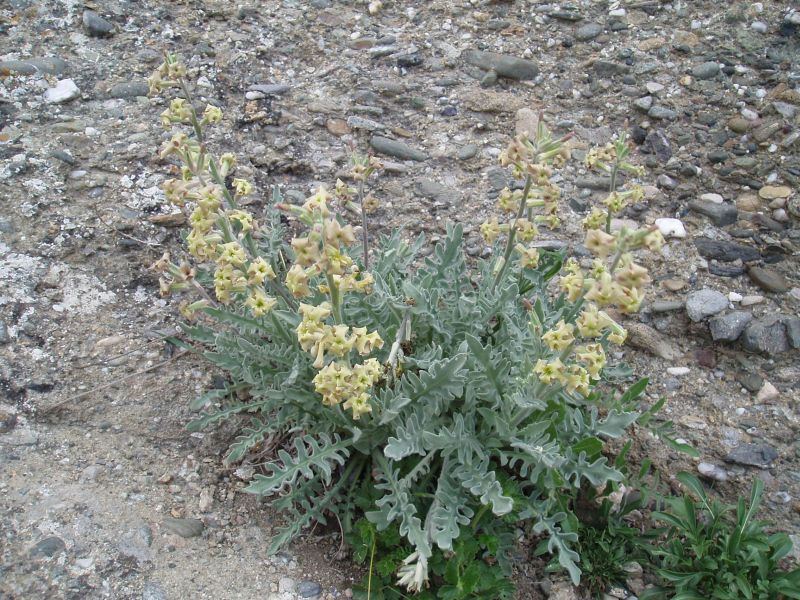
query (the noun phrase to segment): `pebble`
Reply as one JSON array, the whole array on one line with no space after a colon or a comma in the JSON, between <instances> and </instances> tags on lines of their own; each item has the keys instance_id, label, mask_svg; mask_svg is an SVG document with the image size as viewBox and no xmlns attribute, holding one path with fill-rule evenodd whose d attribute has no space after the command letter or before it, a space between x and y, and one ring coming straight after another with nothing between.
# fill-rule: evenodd
<instances>
[{"instance_id":1,"label":"pebble","mask_svg":"<svg viewBox=\"0 0 800 600\"><path fill-rule=\"evenodd\" d=\"M748 350L755 352L762 352L769 355L779 354L800 346L800 317L777 314L772 314L753 321L746 328L742 337L744 347Z\"/></svg>"},{"instance_id":2,"label":"pebble","mask_svg":"<svg viewBox=\"0 0 800 600\"><path fill-rule=\"evenodd\" d=\"M756 266L751 266L747 272L753 282L766 291L780 293L788 292L791 287L783 275L773 270Z\"/></svg>"},{"instance_id":3,"label":"pebble","mask_svg":"<svg viewBox=\"0 0 800 600\"><path fill-rule=\"evenodd\" d=\"M739 260L746 262L754 261L760 259L760 253L754 248L742 244L721 240L719 241L701 237L695 239L695 245L700 255L707 259L714 259L725 262L733 262Z\"/></svg>"},{"instance_id":4,"label":"pebble","mask_svg":"<svg viewBox=\"0 0 800 600\"><path fill-rule=\"evenodd\" d=\"M720 66L718 62L708 61L710 62L705 62L692 68L691 72L692 76L698 79L703 80L711 79L717 76L720 72Z\"/></svg>"},{"instance_id":5,"label":"pebble","mask_svg":"<svg viewBox=\"0 0 800 600\"><path fill-rule=\"evenodd\" d=\"M142 81L125 82L114 85L109 91L109 96L112 98L125 99L143 96L148 96L149 89L147 82L142 80Z\"/></svg>"},{"instance_id":6,"label":"pebble","mask_svg":"<svg viewBox=\"0 0 800 600\"><path fill-rule=\"evenodd\" d=\"M29 553L32 557L52 557L61 552L66 550L66 544L62 539L56 536L50 536L39 541L31 549Z\"/></svg>"},{"instance_id":7,"label":"pebble","mask_svg":"<svg viewBox=\"0 0 800 600\"><path fill-rule=\"evenodd\" d=\"M732 130L733 132L743 134L750 130L753 125L751 120L746 119L742 117L732 117L728 122L728 128Z\"/></svg>"},{"instance_id":8,"label":"pebble","mask_svg":"<svg viewBox=\"0 0 800 600\"><path fill-rule=\"evenodd\" d=\"M646 83L645 87L649 94L656 94L659 92L663 91L664 87L662 84L655 82L651 81Z\"/></svg>"},{"instance_id":9,"label":"pebble","mask_svg":"<svg viewBox=\"0 0 800 600\"><path fill-rule=\"evenodd\" d=\"M678 187L678 183L676 180L666 174L662 174L658 176L656 183L657 183L658 187L665 189L672 190Z\"/></svg>"},{"instance_id":10,"label":"pebble","mask_svg":"<svg viewBox=\"0 0 800 600\"><path fill-rule=\"evenodd\" d=\"M728 298L730 302L739 302L743 299L742 295L736 292L731 292L728 294Z\"/></svg>"},{"instance_id":11,"label":"pebble","mask_svg":"<svg viewBox=\"0 0 800 600\"><path fill-rule=\"evenodd\" d=\"M57 104L60 103L66 103L79 97L81 92L75 83L72 79L59 80L55 86L46 90L43 96L45 102Z\"/></svg>"},{"instance_id":12,"label":"pebble","mask_svg":"<svg viewBox=\"0 0 800 600\"><path fill-rule=\"evenodd\" d=\"M751 23L751 29L759 33L767 33L768 29L767 24L761 21L755 21Z\"/></svg>"},{"instance_id":13,"label":"pebble","mask_svg":"<svg viewBox=\"0 0 800 600\"><path fill-rule=\"evenodd\" d=\"M717 204L721 204L724 202L724 198L720 194L714 193L705 193L700 196L701 201L708 202Z\"/></svg>"},{"instance_id":14,"label":"pebble","mask_svg":"<svg viewBox=\"0 0 800 600\"><path fill-rule=\"evenodd\" d=\"M677 117L677 112L673 110L663 106L659 105L654 105L649 109L647 114L652 118L662 120L675 120Z\"/></svg>"},{"instance_id":15,"label":"pebble","mask_svg":"<svg viewBox=\"0 0 800 600\"><path fill-rule=\"evenodd\" d=\"M726 314L713 317L709 321L710 332L714 341L720 341L733 342L739 338L747 325L752 321L753 317L752 313L745 311L734 311Z\"/></svg>"},{"instance_id":16,"label":"pebble","mask_svg":"<svg viewBox=\"0 0 800 600\"><path fill-rule=\"evenodd\" d=\"M248 87L248 91L253 92L258 92L266 96L279 95L287 92L292 88L288 85L284 84L253 84Z\"/></svg>"},{"instance_id":17,"label":"pebble","mask_svg":"<svg viewBox=\"0 0 800 600\"><path fill-rule=\"evenodd\" d=\"M761 206L761 202L758 195L751 193L746 193L739 196L736 200L736 207L740 210L748 212L756 212Z\"/></svg>"},{"instance_id":18,"label":"pebble","mask_svg":"<svg viewBox=\"0 0 800 600\"><path fill-rule=\"evenodd\" d=\"M88 34L95 37L103 37L111 35L114 30L114 25L94 11L90 10L84 10L82 17L82 22Z\"/></svg>"},{"instance_id":19,"label":"pebble","mask_svg":"<svg viewBox=\"0 0 800 600\"><path fill-rule=\"evenodd\" d=\"M702 462L697 465L698 472L703 476L717 481L724 482L728 480L728 474L726 470L718 466L711 463Z\"/></svg>"},{"instance_id":20,"label":"pebble","mask_svg":"<svg viewBox=\"0 0 800 600\"><path fill-rule=\"evenodd\" d=\"M634 106L643 112L648 112L654 104L654 98L649 95L638 99L633 102Z\"/></svg>"},{"instance_id":21,"label":"pebble","mask_svg":"<svg viewBox=\"0 0 800 600\"><path fill-rule=\"evenodd\" d=\"M424 153L402 142L381 136L373 135L370 140L370 145L376 152L405 160L410 160L420 162L427 160L428 156Z\"/></svg>"},{"instance_id":22,"label":"pebble","mask_svg":"<svg viewBox=\"0 0 800 600\"><path fill-rule=\"evenodd\" d=\"M773 447L766 444L741 444L735 448L725 457L724 461L750 466L765 468L769 467L778 457L778 453Z\"/></svg>"},{"instance_id":23,"label":"pebble","mask_svg":"<svg viewBox=\"0 0 800 600\"><path fill-rule=\"evenodd\" d=\"M457 158L462 161L468 160L476 156L479 150L478 146L475 144L467 144L458 150L457 154Z\"/></svg>"},{"instance_id":24,"label":"pebble","mask_svg":"<svg viewBox=\"0 0 800 600\"><path fill-rule=\"evenodd\" d=\"M679 219L673 218L660 218L655 220L655 224L662 235L666 238L676 238L680 239L685 238L687 234L684 225Z\"/></svg>"},{"instance_id":25,"label":"pebble","mask_svg":"<svg viewBox=\"0 0 800 600\"><path fill-rule=\"evenodd\" d=\"M351 116L347 118L347 125L352 129L358 129L370 131L370 132L381 131L387 128L383 124L369 119L357 116Z\"/></svg>"},{"instance_id":26,"label":"pebble","mask_svg":"<svg viewBox=\"0 0 800 600\"><path fill-rule=\"evenodd\" d=\"M743 307L758 304L764 301L764 297L759 295L749 295L741 297L740 303Z\"/></svg>"},{"instance_id":27,"label":"pebble","mask_svg":"<svg viewBox=\"0 0 800 600\"><path fill-rule=\"evenodd\" d=\"M691 320L696 322L725 310L728 306L728 301L725 295L715 290L706 288L691 293L687 296L686 303L686 308L687 314Z\"/></svg>"},{"instance_id":28,"label":"pebble","mask_svg":"<svg viewBox=\"0 0 800 600\"><path fill-rule=\"evenodd\" d=\"M690 210L707 216L717 227L721 227L735 223L738 217L738 211L736 207L732 205L713 202L700 199L691 201L689 205Z\"/></svg>"},{"instance_id":29,"label":"pebble","mask_svg":"<svg viewBox=\"0 0 800 600\"><path fill-rule=\"evenodd\" d=\"M164 519L163 524L164 528L173 533L185 538L190 538L200 536L204 529L204 525L202 521L198 519L184 518L176 518L168 517Z\"/></svg>"},{"instance_id":30,"label":"pebble","mask_svg":"<svg viewBox=\"0 0 800 600\"><path fill-rule=\"evenodd\" d=\"M313 598L320 595L322 592L322 588L320 584L312 581L305 580L298 583L296 589L296 593L302 598Z\"/></svg>"},{"instance_id":31,"label":"pebble","mask_svg":"<svg viewBox=\"0 0 800 600\"><path fill-rule=\"evenodd\" d=\"M575 31L574 36L576 40L584 42L589 41L599 36L603 31L603 26L598 23L593 22L589 22L578 27Z\"/></svg>"},{"instance_id":32,"label":"pebble","mask_svg":"<svg viewBox=\"0 0 800 600\"><path fill-rule=\"evenodd\" d=\"M332 134L338 137L349 134L351 130L346 121L342 119L334 118L336 119L330 119L326 121L326 129Z\"/></svg>"},{"instance_id":33,"label":"pebble","mask_svg":"<svg viewBox=\"0 0 800 600\"><path fill-rule=\"evenodd\" d=\"M674 376L683 376L689 374L691 371L691 369L687 367L667 367L667 373Z\"/></svg>"},{"instance_id":34,"label":"pebble","mask_svg":"<svg viewBox=\"0 0 800 600\"><path fill-rule=\"evenodd\" d=\"M508 55L491 52L487 52L475 50L468 50L462 54L467 63L474 65L486 71L494 71L499 76L517 80L533 80L538 75L539 71L538 67L534 62L524 59Z\"/></svg>"},{"instance_id":35,"label":"pebble","mask_svg":"<svg viewBox=\"0 0 800 600\"><path fill-rule=\"evenodd\" d=\"M786 198L791 195L792 191L788 186L764 186L759 189L758 194L760 198L767 200L773 200L779 198Z\"/></svg>"},{"instance_id":36,"label":"pebble","mask_svg":"<svg viewBox=\"0 0 800 600\"><path fill-rule=\"evenodd\" d=\"M6 69L15 73L29 75L37 73L45 73L55 75L63 74L68 68L68 63L62 59L55 57L47 57L45 58L34 58L22 60L16 60L0 61L0 70Z\"/></svg>"},{"instance_id":37,"label":"pebble","mask_svg":"<svg viewBox=\"0 0 800 600\"><path fill-rule=\"evenodd\" d=\"M767 381L765 381L763 385L757 394L756 399L759 402L766 403L774 400L778 398L780 394L778 390L774 385Z\"/></svg>"}]
</instances>

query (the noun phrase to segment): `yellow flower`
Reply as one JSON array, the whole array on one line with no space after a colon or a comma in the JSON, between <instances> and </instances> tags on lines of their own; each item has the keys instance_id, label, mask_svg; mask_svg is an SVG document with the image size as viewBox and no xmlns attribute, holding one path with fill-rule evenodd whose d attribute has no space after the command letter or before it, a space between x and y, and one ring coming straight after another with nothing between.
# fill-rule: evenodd
<instances>
[{"instance_id":1,"label":"yellow flower","mask_svg":"<svg viewBox=\"0 0 800 600\"><path fill-rule=\"evenodd\" d=\"M295 259L297 263L305 267L312 265L318 260L320 256L319 243L310 236L302 238L293 238L291 241L292 248L295 254Z\"/></svg>"},{"instance_id":2,"label":"yellow flower","mask_svg":"<svg viewBox=\"0 0 800 600\"><path fill-rule=\"evenodd\" d=\"M368 334L366 332L366 328L352 328L356 339L354 345L356 349L362 356L370 354L375 348L382 349L384 342L376 330Z\"/></svg>"},{"instance_id":3,"label":"yellow flower","mask_svg":"<svg viewBox=\"0 0 800 600\"><path fill-rule=\"evenodd\" d=\"M351 225L345 225L343 228L336 219L325 219L323 231L326 243L338 246L341 244L348 246L352 245L355 241L355 235Z\"/></svg>"},{"instance_id":4,"label":"yellow flower","mask_svg":"<svg viewBox=\"0 0 800 600\"><path fill-rule=\"evenodd\" d=\"M567 298L572 302L576 302L584 290L584 278L582 272L576 273L569 273L561 278L559 284L562 290L567 294Z\"/></svg>"},{"instance_id":5,"label":"yellow flower","mask_svg":"<svg viewBox=\"0 0 800 600\"><path fill-rule=\"evenodd\" d=\"M236 158L234 154L230 153L225 153L220 156L219 172L220 176L225 177L233 171L236 165Z\"/></svg>"},{"instance_id":6,"label":"yellow flower","mask_svg":"<svg viewBox=\"0 0 800 600\"><path fill-rule=\"evenodd\" d=\"M597 207L593 207L589 215L582 220L583 229L589 230L598 229L604 226L607 216L605 211Z\"/></svg>"},{"instance_id":7,"label":"yellow flower","mask_svg":"<svg viewBox=\"0 0 800 600\"><path fill-rule=\"evenodd\" d=\"M606 356L601 344L596 343L578 347L575 354L576 358L584 364L587 371L593 379L598 379L602 370L606 363Z\"/></svg>"},{"instance_id":8,"label":"yellow flower","mask_svg":"<svg viewBox=\"0 0 800 600\"><path fill-rule=\"evenodd\" d=\"M353 264L352 258L337 248L332 246L325 246L324 256L320 262L320 268L329 274L336 275L340 275L344 274L345 270Z\"/></svg>"},{"instance_id":9,"label":"yellow flower","mask_svg":"<svg viewBox=\"0 0 800 600\"><path fill-rule=\"evenodd\" d=\"M623 268L619 269L615 272L615 281L625 288L632 288L641 289L650 282L647 269L641 266L636 264L630 260Z\"/></svg>"},{"instance_id":10,"label":"yellow flower","mask_svg":"<svg viewBox=\"0 0 800 600\"><path fill-rule=\"evenodd\" d=\"M589 395L589 373L583 368L578 365L572 364L569 369L569 373L566 379L566 387L569 392L577 392L584 396Z\"/></svg>"},{"instance_id":11,"label":"yellow flower","mask_svg":"<svg viewBox=\"0 0 800 600\"><path fill-rule=\"evenodd\" d=\"M647 248L652 251L660 251L664 243L664 239L662 234L659 230L655 230L650 232L644 237L643 241L643 245Z\"/></svg>"},{"instance_id":12,"label":"yellow flower","mask_svg":"<svg viewBox=\"0 0 800 600\"><path fill-rule=\"evenodd\" d=\"M308 296L312 293L309 288L309 277L305 270L298 264L294 264L287 273L285 282L286 286L295 298L303 298Z\"/></svg>"},{"instance_id":13,"label":"yellow flower","mask_svg":"<svg viewBox=\"0 0 800 600\"><path fill-rule=\"evenodd\" d=\"M259 289L254 289L244 304L248 306L255 317L259 317L267 313L274 307L277 302L275 298L270 297L265 294L263 290Z\"/></svg>"},{"instance_id":14,"label":"yellow flower","mask_svg":"<svg viewBox=\"0 0 800 600\"><path fill-rule=\"evenodd\" d=\"M555 329L549 331L542 336L543 341L547 344L549 348L560 353L572 344L574 340L574 325L568 324L561 320L557 324Z\"/></svg>"},{"instance_id":15,"label":"yellow flower","mask_svg":"<svg viewBox=\"0 0 800 600\"><path fill-rule=\"evenodd\" d=\"M344 408L352 410L352 418L355 420L360 420L361 415L369 413L373 410L370 403L370 394L363 392L350 397L343 405Z\"/></svg>"},{"instance_id":16,"label":"yellow flower","mask_svg":"<svg viewBox=\"0 0 800 600\"><path fill-rule=\"evenodd\" d=\"M593 281L592 285L585 295L586 299L595 303L600 306L606 306L612 304L616 298L616 294L615 285L609 273L603 273L599 279Z\"/></svg>"},{"instance_id":17,"label":"yellow flower","mask_svg":"<svg viewBox=\"0 0 800 600\"><path fill-rule=\"evenodd\" d=\"M299 304L299 311L303 316L304 320L319 323L328 318L332 311L332 305L328 302L323 302L316 306L303 303Z\"/></svg>"},{"instance_id":18,"label":"yellow flower","mask_svg":"<svg viewBox=\"0 0 800 600\"><path fill-rule=\"evenodd\" d=\"M493 244L499 236L501 230L496 218L494 218L490 221L486 222L481 225L481 233L487 243Z\"/></svg>"},{"instance_id":19,"label":"yellow flower","mask_svg":"<svg viewBox=\"0 0 800 600\"><path fill-rule=\"evenodd\" d=\"M267 263L263 257L257 257L248 267L247 272L250 283L261 284L267 279L274 279L276 275L271 265Z\"/></svg>"},{"instance_id":20,"label":"yellow flower","mask_svg":"<svg viewBox=\"0 0 800 600\"><path fill-rule=\"evenodd\" d=\"M587 233L584 243L585 247L593 254L602 258L606 258L616 250L616 238L598 229L590 229Z\"/></svg>"},{"instance_id":21,"label":"yellow flower","mask_svg":"<svg viewBox=\"0 0 800 600\"><path fill-rule=\"evenodd\" d=\"M599 316L598 308L592 304L588 304L582 311L576 322L578 329L579 335L584 338L591 338L598 337L602 332L602 325Z\"/></svg>"},{"instance_id":22,"label":"yellow flower","mask_svg":"<svg viewBox=\"0 0 800 600\"><path fill-rule=\"evenodd\" d=\"M246 255L244 250L239 243L234 241L220 245L222 251L218 258L218 262L222 264L229 264L235 266L240 266L246 261Z\"/></svg>"},{"instance_id":23,"label":"yellow flower","mask_svg":"<svg viewBox=\"0 0 800 600\"><path fill-rule=\"evenodd\" d=\"M308 198L303 205L303 209L312 215L317 217L326 218L330 216L330 211L327 206L327 200L329 199L329 195L324 186L320 186L315 194Z\"/></svg>"},{"instance_id":24,"label":"yellow flower","mask_svg":"<svg viewBox=\"0 0 800 600\"><path fill-rule=\"evenodd\" d=\"M626 288L618 286L616 292L616 302L622 311L629 314L634 313L638 311L643 301L644 297L640 289L634 287Z\"/></svg>"},{"instance_id":25,"label":"yellow flower","mask_svg":"<svg viewBox=\"0 0 800 600\"><path fill-rule=\"evenodd\" d=\"M219 123L222 119L223 114L221 108L213 106L209 104L206 108L202 118L202 122L210 124Z\"/></svg>"},{"instance_id":26,"label":"yellow flower","mask_svg":"<svg viewBox=\"0 0 800 600\"><path fill-rule=\"evenodd\" d=\"M519 264L521 268L537 268L539 261L539 254L537 248L527 248L520 244L516 244L515 249L519 254Z\"/></svg>"},{"instance_id":27,"label":"yellow flower","mask_svg":"<svg viewBox=\"0 0 800 600\"><path fill-rule=\"evenodd\" d=\"M517 212L519 208L519 198L507 187L500 192L498 199L498 206L502 212L510 213L513 214Z\"/></svg>"},{"instance_id":28,"label":"yellow flower","mask_svg":"<svg viewBox=\"0 0 800 600\"><path fill-rule=\"evenodd\" d=\"M236 196L245 196L251 194L254 190L254 186L248 181L244 179L238 178L234 178L232 183Z\"/></svg>"},{"instance_id":29,"label":"yellow flower","mask_svg":"<svg viewBox=\"0 0 800 600\"><path fill-rule=\"evenodd\" d=\"M516 221L517 237L523 242L530 242L539 234L535 224L524 218L521 218Z\"/></svg>"},{"instance_id":30,"label":"yellow flower","mask_svg":"<svg viewBox=\"0 0 800 600\"><path fill-rule=\"evenodd\" d=\"M251 214L241 210L228 211L228 217L231 221L239 224L241 228L241 233L246 234L252 231L256 225Z\"/></svg>"},{"instance_id":31,"label":"yellow flower","mask_svg":"<svg viewBox=\"0 0 800 600\"><path fill-rule=\"evenodd\" d=\"M547 385L555 381L561 382L565 379L564 370L565 370L565 366L558 357L550 362L543 359L539 359L533 370L538 376L539 380L543 383Z\"/></svg>"}]
</instances>

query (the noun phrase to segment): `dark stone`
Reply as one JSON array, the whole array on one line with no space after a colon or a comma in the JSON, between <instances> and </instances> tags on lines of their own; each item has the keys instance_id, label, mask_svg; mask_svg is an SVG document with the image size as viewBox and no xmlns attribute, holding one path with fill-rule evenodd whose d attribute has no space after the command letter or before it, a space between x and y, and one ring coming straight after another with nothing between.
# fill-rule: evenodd
<instances>
[{"instance_id":1,"label":"dark stone","mask_svg":"<svg viewBox=\"0 0 800 600\"><path fill-rule=\"evenodd\" d=\"M114 31L114 25L94 11L90 10L84 10L82 17L82 21L85 29L90 36L99 37L105 37L111 35Z\"/></svg>"},{"instance_id":2,"label":"dark stone","mask_svg":"<svg viewBox=\"0 0 800 600\"><path fill-rule=\"evenodd\" d=\"M66 550L65 542L61 539L55 536L51 536L38 541L30 551L30 555L33 557L39 556L46 557L52 557L61 552Z\"/></svg>"},{"instance_id":3,"label":"dark stone","mask_svg":"<svg viewBox=\"0 0 800 600\"><path fill-rule=\"evenodd\" d=\"M650 132L644 141L644 147L652 152L660 162L665 163L671 158L672 154L671 146L669 141L662 129L657 129Z\"/></svg>"},{"instance_id":4,"label":"dark stone","mask_svg":"<svg viewBox=\"0 0 800 600\"><path fill-rule=\"evenodd\" d=\"M603 26L598 23L590 22L582 25L577 28L574 35L576 40L585 42L593 39L600 35L603 31Z\"/></svg>"},{"instance_id":5,"label":"dark stone","mask_svg":"<svg viewBox=\"0 0 800 600\"><path fill-rule=\"evenodd\" d=\"M752 312L742 311L736 311L711 318L709 321L710 330L713 340L718 341L727 341L731 342L738 339L748 324L752 321L753 317Z\"/></svg>"},{"instance_id":6,"label":"dark stone","mask_svg":"<svg viewBox=\"0 0 800 600\"><path fill-rule=\"evenodd\" d=\"M455 116L457 115L457 111L456 107L449 105L443 108L440 114L447 117Z\"/></svg>"},{"instance_id":7,"label":"dark stone","mask_svg":"<svg viewBox=\"0 0 800 600\"><path fill-rule=\"evenodd\" d=\"M766 291L781 293L787 292L791 287L786 279L779 273L770 269L754 266L747 270L751 280L758 286Z\"/></svg>"},{"instance_id":8,"label":"dark stone","mask_svg":"<svg viewBox=\"0 0 800 600\"><path fill-rule=\"evenodd\" d=\"M627 65L605 60L598 60L593 63L593 69L596 75L600 77L611 77L628 73L630 69Z\"/></svg>"},{"instance_id":9,"label":"dark stone","mask_svg":"<svg viewBox=\"0 0 800 600\"><path fill-rule=\"evenodd\" d=\"M313 598L320 595L322 592L322 588L320 584L312 581L305 580L298 583L296 587L296 593L302 598Z\"/></svg>"},{"instance_id":10,"label":"dark stone","mask_svg":"<svg viewBox=\"0 0 800 600\"><path fill-rule=\"evenodd\" d=\"M580 177L576 178L575 183L576 187L584 189L589 189L603 191L609 191L611 183L610 177L596 176L588 176L584 177ZM619 176L616 182L618 187L622 186L623 182Z\"/></svg>"},{"instance_id":11,"label":"dark stone","mask_svg":"<svg viewBox=\"0 0 800 600\"><path fill-rule=\"evenodd\" d=\"M427 160L427 155L419 150L413 148L402 142L376 135L370 139L370 144L376 152L397 158L421 162Z\"/></svg>"},{"instance_id":12,"label":"dark stone","mask_svg":"<svg viewBox=\"0 0 800 600\"><path fill-rule=\"evenodd\" d=\"M114 85L109 91L109 96L113 98L123 99L128 98L133 98L141 96L147 96L149 91L148 85L146 81L134 81L130 82L125 82Z\"/></svg>"},{"instance_id":13,"label":"dark stone","mask_svg":"<svg viewBox=\"0 0 800 600\"><path fill-rule=\"evenodd\" d=\"M659 105L654 105L649 109L647 114L652 118L662 120L675 120L677 117L677 112L673 110L663 106Z\"/></svg>"},{"instance_id":14,"label":"dark stone","mask_svg":"<svg viewBox=\"0 0 800 600\"><path fill-rule=\"evenodd\" d=\"M717 362L714 350L710 348L698 348L692 354L694 360L701 366L705 368L712 369L716 367Z\"/></svg>"},{"instance_id":15,"label":"dark stone","mask_svg":"<svg viewBox=\"0 0 800 600\"><path fill-rule=\"evenodd\" d=\"M396 57L397 65L402 68L407 68L416 67L422 65L424 61L423 57L418 53L412 53Z\"/></svg>"},{"instance_id":16,"label":"dark stone","mask_svg":"<svg viewBox=\"0 0 800 600\"><path fill-rule=\"evenodd\" d=\"M766 444L741 444L732 451L725 457L724 461L750 466L765 468L769 467L778 457L777 451L772 447Z\"/></svg>"},{"instance_id":17,"label":"dark stone","mask_svg":"<svg viewBox=\"0 0 800 600\"><path fill-rule=\"evenodd\" d=\"M512 56L491 52L487 52L475 50L468 50L463 55L467 63L478 67L486 71L494 71L500 76L517 80L532 80L538 75L539 71L538 66L531 61Z\"/></svg>"},{"instance_id":18,"label":"dark stone","mask_svg":"<svg viewBox=\"0 0 800 600\"><path fill-rule=\"evenodd\" d=\"M723 162L728 159L728 153L724 150L720 149L716 149L709 152L707 156L708 159L711 164L718 164Z\"/></svg>"},{"instance_id":19,"label":"dark stone","mask_svg":"<svg viewBox=\"0 0 800 600\"><path fill-rule=\"evenodd\" d=\"M754 247L727 241L719 241L701 237L696 239L694 243L700 255L709 260L714 259L726 262L732 262L738 260L745 262L750 262L760 259L760 254Z\"/></svg>"},{"instance_id":20,"label":"dark stone","mask_svg":"<svg viewBox=\"0 0 800 600\"><path fill-rule=\"evenodd\" d=\"M204 529L204 525L202 521L198 519L182 518L175 518L169 517L164 519L163 524L164 528L173 533L185 538L197 537L201 535Z\"/></svg>"},{"instance_id":21,"label":"dark stone","mask_svg":"<svg viewBox=\"0 0 800 600\"><path fill-rule=\"evenodd\" d=\"M12 72L22 74L34 74L39 72L57 75L65 72L69 66L65 61L56 57L48 57L44 58L35 58L23 60L12 60L0 62L0 69L7 69Z\"/></svg>"},{"instance_id":22,"label":"dark stone","mask_svg":"<svg viewBox=\"0 0 800 600\"><path fill-rule=\"evenodd\" d=\"M437 203L449 206L453 206L457 205L460 197L458 190L450 186L446 186L429 179L420 179L416 181L415 189L418 194Z\"/></svg>"},{"instance_id":23,"label":"dark stone","mask_svg":"<svg viewBox=\"0 0 800 600\"><path fill-rule=\"evenodd\" d=\"M744 371L737 371L735 375L735 380L751 393L757 393L762 388L764 380L761 376L755 373Z\"/></svg>"},{"instance_id":24,"label":"dark stone","mask_svg":"<svg viewBox=\"0 0 800 600\"><path fill-rule=\"evenodd\" d=\"M742 338L744 346L747 350L764 353L770 355L781 353L800 346L800 318L792 316L773 314L761 318L750 323L744 331Z\"/></svg>"},{"instance_id":25,"label":"dark stone","mask_svg":"<svg viewBox=\"0 0 800 600\"><path fill-rule=\"evenodd\" d=\"M708 267L709 273L716 276L733 278L734 277L739 277L745 273L745 265L740 262L728 263L729 264L720 263L714 260L709 263Z\"/></svg>"},{"instance_id":26,"label":"dark stone","mask_svg":"<svg viewBox=\"0 0 800 600\"><path fill-rule=\"evenodd\" d=\"M716 226L721 227L735 223L738 217L738 211L735 206L723 203L719 204L714 202L699 200L690 201L689 206L690 210L694 211L709 217Z\"/></svg>"},{"instance_id":27,"label":"dark stone","mask_svg":"<svg viewBox=\"0 0 800 600\"><path fill-rule=\"evenodd\" d=\"M9 432L13 430L17 423L17 417L16 413L11 412L7 412L1 409L0 410L0 434L4 434Z\"/></svg>"},{"instance_id":28,"label":"dark stone","mask_svg":"<svg viewBox=\"0 0 800 600\"><path fill-rule=\"evenodd\" d=\"M703 80L714 78L720 73L720 66L718 62L709 61L696 66L691 71L693 77Z\"/></svg>"}]
</instances>

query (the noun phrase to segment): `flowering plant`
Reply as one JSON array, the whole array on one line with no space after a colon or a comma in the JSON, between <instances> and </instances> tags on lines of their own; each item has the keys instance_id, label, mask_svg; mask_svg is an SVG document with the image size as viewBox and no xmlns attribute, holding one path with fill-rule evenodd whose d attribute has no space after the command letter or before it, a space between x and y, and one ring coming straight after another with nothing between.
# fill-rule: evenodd
<instances>
[{"instance_id":1,"label":"flowering plant","mask_svg":"<svg viewBox=\"0 0 800 600\"><path fill-rule=\"evenodd\" d=\"M645 380L620 395L610 383L617 373L608 367L608 345L624 343L625 331L603 308L614 304L627 312L638 308L648 275L632 258L637 248L658 246L657 233L589 229L586 246L599 257L587 268L571 258L558 285L550 285L562 270L563 254L536 247L538 227L557 228L559 191L550 176L567 160L566 138L554 139L540 119L537 131L514 138L500 160L525 182L522 190L504 190L499 201L500 214L481 228L495 252L473 272L463 256L461 224L448 225L446 239L417 267L422 240L406 244L396 230L370 247L368 179L381 170L378 160L354 157L350 175L354 186L339 180L330 192L321 186L299 206L284 203L277 190L260 220L244 208L255 190L250 182L235 177L237 164L232 154L212 155L203 129L225 118L215 107L195 110L181 64L170 56L150 80L153 91L177 86L185 97L171 101L161 118L165 127L176 130L160 154L165 159L177 158L180 177L164 183L167 199L191 212L186 245L194 263L175 264L166 256L156 264L163 294L194 289L201 299L182 305L189 348L203 350L210 361L229 372L229 384L206 394L194 404L204 412L189 426L196 430L242 414L251 420L233 444L225 460L236 463L257 447L273 456L246 490L269 497L290 516L287 527L272 539L275 550L312 524L334 517L347 534L361 513L380 532L396 528L411 550L397 571L398 584L419 593L429 584L429 565L456 548L467 531L475 554L493 557L508 575L516 525L525 522L577 583L580 574L571 519L582 487L610 493L624 476L604 455L607 440L624 436L631 425L650 418L637 407ZM622 140L595 161L628 168ZM609 215L634 193L609 203ZM355 228L345 217L354 212L361 217Z\"/></svg>"}]
</instances>

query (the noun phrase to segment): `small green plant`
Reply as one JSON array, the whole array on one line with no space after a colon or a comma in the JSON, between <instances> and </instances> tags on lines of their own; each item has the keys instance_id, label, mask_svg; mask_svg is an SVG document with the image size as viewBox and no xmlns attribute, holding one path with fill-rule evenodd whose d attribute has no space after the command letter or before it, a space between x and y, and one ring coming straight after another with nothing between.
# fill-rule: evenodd
<instances>
[{"instance_id":1,"label":"small green plant","mask_svg":"<svg viewBox=\"0 0 800 600\"><path fill-rule=\"evenodd\" d=\"M781 570L779 564L792 548L792 543L785 533L769 535L764 531L764 524L754 518L760 502L764 485L759 478L754 479L749 501L740 498L735 508L709 499L700 481L690 473L681 473L676 477L697 499L687 496L667 499L667 510L653 514L654 519L666 525L660 532L664 538L650 548L662 586L648 590L640 596L644 600L666 599L681 600L738 600L742 599L775 600L800 598L800 568L787 572Z\"/></svg>"},{"instance_id":2,"label":"small green plant","mask_svg":"<svg viewBox=\"0 0 800 600\"><path fill-rule=\"evenodd\" d=\"M537 131L515 137L499 158L525 186L500 193L500 214L482 226L484 237L493 247L492 258L471 269L463 254L463 227L450 223L446 236L423 261L418 255L423 239L407 244L396 231L370 244L366 179L381 169L376 159L354 158L350 175L355 187L339 180L331 192L320 186L301 206L284 203L277 189L259 219L249 211L254 185L236 175L235 155L214 155L204 129L225 119L218 108L195 109L182 64L169 56L149 81L154 91L177 87L183 97L171 99L160 120L173 135L160 152L177 176L163 184L168 200L190 212L186 246L191 258L176 265L167 254L157 264L163 294L192 291L196 298L182 305L187 342L179 342L229 372L230 383L201 397L193 406L204 411L190 426L194 431L243 414L250 419L225 459L232 464L257 448L269 458L246 491L269 497L288 517L288 525L272 538L274 551L315 523L335 518L347 538L363 515L371 530L370 573L384 577L373 556L383 534L395 528L407 553L396 569L397 586L389 587L451 599L503 597L508 586L495 578L509 576L515 529L524 523L577 585L582 574L573 514L582 489L615 490L625 475L604 453L608 439L625 437L633 423L647 424L654 410L642 412L638 400L647 382L643 379L619 394L620 371L607 364L608 346L625 342L626 330L603 309L638 310L648 278L634 253L659 247L663 240L656 229L610 231L611 217L640 192L611 192L605 210L589 216L586 245L596 257L590 266L535 246L539 227L557 228L560 193L551 176L568 159L564 138L553 138L540 117ZM622 138L590 156L590 165L611 171L630 170L626 139ZM501 569L486 570L494 560Z\"/></svg>"}]
</instances>

